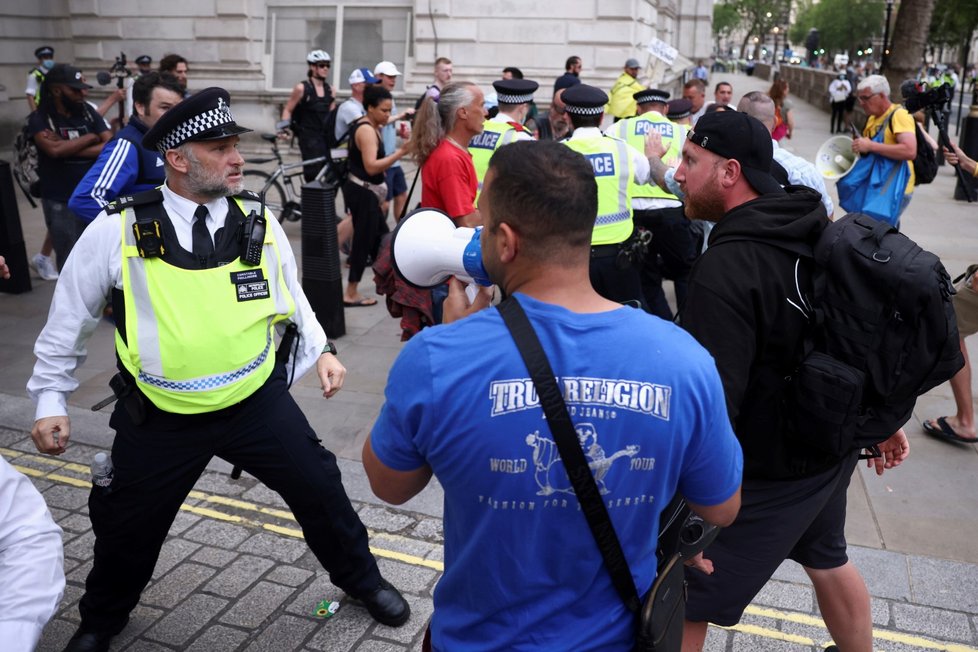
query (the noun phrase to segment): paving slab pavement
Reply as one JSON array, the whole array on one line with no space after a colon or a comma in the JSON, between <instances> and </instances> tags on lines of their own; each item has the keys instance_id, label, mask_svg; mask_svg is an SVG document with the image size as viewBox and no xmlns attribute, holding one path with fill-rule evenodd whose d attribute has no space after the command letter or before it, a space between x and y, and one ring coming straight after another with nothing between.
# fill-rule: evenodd
<instances>
[{"instance_id":1,"label":"paving slab pavement","mask_svg":"<svg viewBox=\"0 0 978 652\"><path fill-rule=\"evenodd\" d=\"M379 306L346 312L347 334L338 341L341 357L351 371L345 389L325 402L312 376L297 381L292 391L325 444L338 455L346 489L369 530L383 572L405 592L415 612L406 627L395 629L379 625L331 584L305 545L280 498L246 475L236 482L228 478L229 465L216 459L201 479L173 525L152 581L125 631L113 643L113 650L417 650L431 611L431 592L442 568L441 491L436 483L406 505L394 508L373 498L359 462L361 446L380 408L387 370L400 349L398 324ZM875 649L893 652L916 650L978 651L978 513L972 508L978 495L973 479L978 476L978 447L949 445L923 435L920 420L954 411L950 390L945 384L922 397L907 428L913 450L907 463L879 478L865 469L856 472L850 490L850 517L847 530L852 558L862 570L873 598ZM60 650L78 623L77 605L91 561L92 537L87 515L88 464L93 454L112 445L107 413L92 413L88 407L107 394L107 379L115 372L111 325L103 321L88 346L88 360L79 373L80 388L72 397L73 444L61 459L37 455L28 435L34 410L23 389L33 365L32 344L45 320L55 283L35 279L32 293L0 296L0 454L33 478L65 533L67 587L60 611L47 629L38 650ZM800 568L788 561L755 599L741 624L732 629L710 628L708 651L819 650L829 641L811 587ZM919 188L903 221L904 231L924 247L940 254L952 276L976 259L976 207L952 200L953 178L945 167L933 184ZM810 160L828 135L828 114L799 102L795 137L783 145ZM42 215L21 200L20 209L29 255L37 251L44 233ZM714 75L733 82L736 99L749 90L766 90L765 81L740 75ZM326 621L312 615L323 598L342 602L339 613ZM294 249L299 250L299 224L286 224Z\"/></svg>"}]
</instances>

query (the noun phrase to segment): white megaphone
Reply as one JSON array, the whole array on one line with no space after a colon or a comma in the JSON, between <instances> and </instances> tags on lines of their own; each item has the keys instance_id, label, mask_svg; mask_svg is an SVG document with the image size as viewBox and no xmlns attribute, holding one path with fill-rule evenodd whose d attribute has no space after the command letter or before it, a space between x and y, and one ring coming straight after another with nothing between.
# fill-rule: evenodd
<instances>
[{"instance_id":1,"label":"white megaphone","mask_svg":"<svg viewBox=\"0 0 978 652\"><path fill-rule=\"evenodd\" d=\"M480 239L481 228L457 227L447 214L437 209L422 208L413 211L400 221L393 232L391 246L393 266L398 275L411 285L421 288L431 288L446 282L450 276L455 276L465 283L474 283L487 287L492 285L482 261Z\"/></svg>"},{"instance_id":2,"label":"white megaphone","mask_svg":"<svg viewBox=\"0 0 978 652\"><path fill-rule=\"evenodd\" d=\"M852 137L844 135L837 135L827 140L819 149L816 155L815 166L819 173L826 179L840 179L850 172L859 158L858 154L852 150Z\"/></svg>"}]
</instances>

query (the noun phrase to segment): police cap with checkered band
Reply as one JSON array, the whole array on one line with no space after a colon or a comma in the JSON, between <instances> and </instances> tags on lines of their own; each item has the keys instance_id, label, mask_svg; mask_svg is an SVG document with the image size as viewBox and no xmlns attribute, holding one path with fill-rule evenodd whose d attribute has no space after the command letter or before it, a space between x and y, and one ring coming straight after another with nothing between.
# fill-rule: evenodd
<instances>
[{"instance_id":1,"label":"police cap with checkered band","mask_svg":"<svg viewBox=\"0 0 978 652\"><path fill-rule=\"evenodd\" d=\"M147 149L155 149L162 154L187 142L215 140L253 131L236 124L230 110L230 97L227 90L217 87L210 87L194 94L167 111L143 137L142 144Z\"/></svg>"},{"instance_id":2,"label":"police cap with checkered band","mask_svg":"<svg viewBox=\"0 0 978 652\"><path fill-rule=\"evenodd\" d=\"M491 83L497 94L497 99L500 104L518 104L527 103L532 101L534 92L538 89L538 82L531 80L514 78L507 80L498 80Z\"/></svg>"},{"instance_id":3,"label":"police cap with checkered band","mask_svg":"<svg viewBox=\"0 0 978 652\"><path fill-rule=\"evenodd\" d=\"M566 106L566 112L579 115L600 115L608 101L608 95L600 89L584 84L578 84L565 90L561 98Z\"/></svg>"}]
</instances>

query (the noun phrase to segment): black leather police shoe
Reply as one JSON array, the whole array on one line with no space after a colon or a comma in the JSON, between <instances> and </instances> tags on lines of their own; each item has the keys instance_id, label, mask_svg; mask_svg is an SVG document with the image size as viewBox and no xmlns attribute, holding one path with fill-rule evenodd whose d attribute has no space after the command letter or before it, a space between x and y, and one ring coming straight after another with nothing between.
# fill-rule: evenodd
<instances>
[{"instance_id":1,"label":"black leather police shoe","mask_svg":"<svg viewBox=\"0 0 978 652\"><path fill-rule=\"evenodd\" d=\"M113 634L97 632L85 631L79 629L73 636L68 643L63 652L108 652Z\"/></svg>"},{"instance_id":2,"label":"black leather police shoe","mask_svg":"<svg viewBox=\"0 0 978 652\"><path fill-rule=\"evenodd\" d=\"M393 627L397 627L406 623L410 615L410 606L397 589L384 579L375 591L368 594L356 597L366 608L372 617L380 623Z\"/></svg>"}]
</instances>

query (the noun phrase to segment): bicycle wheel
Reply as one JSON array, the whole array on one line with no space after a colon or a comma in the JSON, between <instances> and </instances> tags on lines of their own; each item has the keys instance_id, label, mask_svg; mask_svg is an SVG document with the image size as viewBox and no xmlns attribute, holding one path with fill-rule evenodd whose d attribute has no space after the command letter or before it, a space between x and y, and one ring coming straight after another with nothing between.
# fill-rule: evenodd
<instances>
[{"instance_id":1,"label":"bicycle wheel","mask_svg":"<svg viewBox=\"0 0 978 652\"><path fill-rule=\"evenodd\" d=\"M287 205L285 192L278 180L270 180L271 174L260 170L245 170L243 174L246 189L259 193L263 190L265 191L265 205L277 218L280 223L287 219L292 208Z\"/></svg>"}]
</instances>

